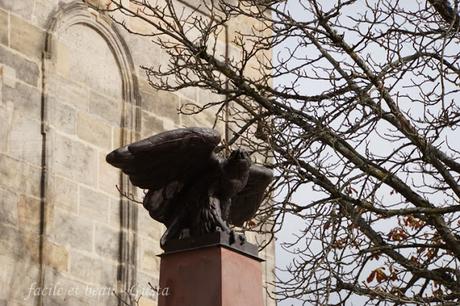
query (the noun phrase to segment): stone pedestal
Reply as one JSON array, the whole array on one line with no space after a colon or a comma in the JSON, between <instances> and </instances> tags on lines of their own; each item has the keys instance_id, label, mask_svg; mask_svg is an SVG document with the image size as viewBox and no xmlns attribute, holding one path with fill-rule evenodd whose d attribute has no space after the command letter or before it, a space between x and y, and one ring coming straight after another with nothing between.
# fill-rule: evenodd
<instances>
[{"instance_id":1,"label":"stone pedestal","mask_svg":"<svg viewBox=\"0 0 460 306\"><path fill-rule=\"evenodd\" d=\"M238 238L236 242L230 243L228 235L220 233L213 233L205 237L200 237L200 240L190 239L173 242L166 247L165 253L161 255L160 278L160 290L167 287L169 295L159 295L159 306L263 306L263 292L261 270L261 261L257 256L257 249L254 245L242 241Z\"/></svg>"}]
</instances>

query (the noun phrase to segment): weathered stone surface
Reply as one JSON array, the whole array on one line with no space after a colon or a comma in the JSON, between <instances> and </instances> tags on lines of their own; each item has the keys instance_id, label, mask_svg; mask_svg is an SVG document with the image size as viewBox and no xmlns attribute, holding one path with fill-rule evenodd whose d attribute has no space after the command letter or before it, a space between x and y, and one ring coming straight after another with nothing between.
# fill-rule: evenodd
<instances>
[{"instance_id":1,"label":"weathered stone surface","mask_svg":"<svg viewBox=\"0 0 460 306\"><path fill-rule=\"evenodd\" d=\"M40 227L41 211L40 202L39 198L35 198L26 196L24 195L20 195L17 202L18 220L18 225L19 229L32 232L38 235L40 232Z\"/></svg>"},{"instance_id":2,"label":"weathered stone surface","mask_svg":"<svg viewBox=\"0 0 460 306\"><path fill-rule=\"evenodd\" d=\"M18 193L22 193L33 196L38 197L40 196L40 180L41 174L39 169L23 163L4 154L0 154L0 177L2 178L0 181L0 186L4 186Z\"/></svg>"},{"instance_id":3,"label":"weathered stone surface","mask_svg":"<svg viewBox=\"0 0 460 306\"><path fill-rule=\"evenodd\" d=\"M12 101L10 101L6 103L0 103L0 152L6 153L7 151L8 136L11 128L12 118L13 118L14 106ZM0 89L3 87L0 84ZM1 94L1 90L0 90L0 94Z\"/></svg>"},{"instance_id":4,"label":"weathered stone surface","mask_svg":"<svg viewBox=\"0 0 460 306\"><path fill-rule=\"evenodd\" d=\"M192 101L197 101L198 90L197 89L192 87L187 87L189 88L184 88L177 91L177 93L187 99L194 100Z\"/></svg>"},{"instance_id":5,"label":"weathered stone surface","mask_svg":"<svg viewBox=\"0 0 460 306\"><path fill-rule=\"evenodd\" d=\"M73 82L73 80L69 80L57 75L52 75L54 76L48 78L49 81L47 85L48 89L48 95L49 103L52 104L55 102L67 104L79 110L86 111L87 113L89 106L89 90L85 87L80 84Z\"/></svg>"},{"instance_id":6,"label":"weathered stone surface","mask_svg":"<svg viewBox=\"0 0 460 306\"><path fill-rule=\"evenodd\" d=\"M31 17L31 22L35 25L41 28L46 30L47 29L48 21L49 17L51 14L56 8L57 1L55 0L35 0L34 5L34 9L32 19Z\"/></svg>"},{"instance_id":7,"label":"weathered stone surface","mask_svg":"<svg viewBox=\"0 0 460 306\"><path fill-rule=\"evenodd\" d=\"M18 211L16 203L17 203L17 195L10 191L0 188L0 223L10 224L8 225L16 226L18 222Z\"/></svg>"},{"instance_id":8,"label":"weathered stone surface","mask_svg":"<svg viewBox=\"0 0 460 306\"><path fill-rule=\"evenodd\" d=\"M40 59L44 49L45 37L45 32L39 28L31 24L25 20L21 18L11 15L10 18L11 22L10 27L10 39L11 37L10 45L12 48L22 53L31 58L36 59Z\"/></svg>"},{"instance_id":9,"label":"weathered stone surface","mask_svg":"<svg viewBox=\"0 0 460 306\"><path fill-rule=\"evenodd\" d=\"M4 300L7 306L21 306L36 305L36 297L28 295L29 289L34 283L36 284L38 277L38 268L35 262L29 258L21 256L22 257L15 256L11 254L6 255L0 255L0 278L1 282L0 289L0 299ZM2 244L2 248L6 248L6 245ZM20 241L17 242L19 245ZM7 233L2 231L2 233Z\"/></svg>"},{"instance_id":10,"label":"weathered stone surface","mask_svg":"<svg viewBox=\"0 0 460 306\"><path fill-rule=\"evenodd\" d=\"M226 98L222 95L217 94L212 92L203 90L199 90L198 93L198 104L203 106L209 103L217 102L221 101Z\"/></svg>"},{"instance_id":11,"label":"weathered stone surface","mask_svg":"<svg viewBox=\"0 0 460 306\"><path fill-rule=\"evenodd\" d=\"M70 69L69 50L67 46L68 45L63 44L63 42L55 38L54 43L55 53L53 54L54 56L53 64L55 69L56 74L57 73L64 78L71 79L72 77Z\"/></svg>"},{"instance_id":12,"label":"weathered stone surface","mask_svg":"<svg viewBox=\"0 0 460 306\"><path fill-rule=\"evenodd\" d=\"M57 244L50 241L46 240L44 244L44 264L55 269L58 271L68 271L69 261L69 253L67 249L62 245Z\"/></svg>"},{"instance_id":13,"label":"weathered stone surface","mask_svg":"<svg viewBox=\"0 0 460 306\"><path fill-rule=\"evenodd\" d=\"M100 8L106 8L111 2L111 0L87 0L87 3L95 7Z\"/></svg>"},{"instance_id":14,"label":"weathered stone surface","mask_svg":"<svg viewBox=\"0 0 460 306\"><path fill-rule=\"evenodd\" d=\"M122 135L122 133L130 132L126 129L122 130L124 129L117 127L116 127L112 129L112 143L111 148L116 148L121 146L123 142Z\"/></svg>"},{"instance_id":15,"label":"weathered stone surface","mask_svg":"<svg viewBox=\"0 0 460 306\"><path fill-rule=\"evenodd\" d=\"M14 88L16 85L16 80L17 82L16 75L16 70L13 68L7 65L4 64L0 66L0 72L2 79L3 85Z\"/></svg>"},{"instance_id":16,"label":"weathered stone surface","mask_svg":"<svg viewBox=\"0 0 460 306\"><path fill-rule=\"evenodd\" d=\"M2 105L3 99L3 75L0 74L0 106Z\"/></svg>"},{"instance_id":17,"label":"weathered stone surface","mask_svg":"<svg viewBox=\"0 0 460 306\"><path fill-rule=\"evenodd\" d=\"M121 111L122 101L107 97L99 94L93 91L92 90L90 94L90 98L89 109L90 113L94 114L105 120L109 123L114 126L120 126L122 117Z\"/></svg>"},{"instance_id":18,"label":"weathered stone surface","mask_svg":"<svg viewBox=\"0 0 460 306\"><path fill-rule=\"evenodd\" d=\"M88 256L76 251L72 251L71 254L72 265L70 273L85 282L91 282L89 283L105 286L109 286L113 287L116 283L117 279L117 268L115 264L107 262L101 259L93 257Z\"/></svg>"},{"instance_id":19,"label":"weathered stone surface","mask_svg":"<svg viewBox=\"0 0 460 306\"><path fill-rule=\"evenodd\" d=\"M42 143L41 126L40 122L26 117L22 113L16 113L13 117L11 128L8 137L8 153L16 158L38 167L41 166L41 149Z\"/></svg>"},{"instance_id":20,"label":"weathered stone surface","mask_svg":"<svg viewBox=\"0 0 460 306\"><path fill-rule=\"evenodd\" d=\"M140 265L141 269L147 272L154 273L159 270L160 266L160 258L156 255L160 255L163 251L157 246L159 245L158 241L147 239L142 239L141 246L141 258Z\"/></svg>"},{"instance_id":21,"label":"weathered stone surface","mask_svg":"<svg viewBox=\"0 0 460 306\"><path fill-rule=\"evenodd\" d=\"M146 211L143 207L139 207L140 210L138 216L138 224L139 228L142 228L143 230L141 234L155 241L154 243L158 244L159 241L165 229L165 228L162 224L157 222L150 217L147 210Z\"/></svg>"},{"instance_id":22,"label":"weathered stone surface","mask_svg":"<svg viewBox=\"0 0 460 306\"><path fill-rule=\"evenodd\" d=\"M135 66L137 70L136 73L140 78L146 78L145 73L143 69L139 67L141 65L147 67L158 67L158 65L166 63L168 58L161 50L159 46L149 41L148 42L141 37L133 35L131 35L125 31L121 31L121 33L124 37L127 43L130 47L130 51L133 58L135 62ZM144 21L141 26L145 25Z\"/></svg>"},{"instance_id":23,"label":"weathered stone surface","mask_svg":"<svg viewBox=\"0 0 460 306\"><path fill-rule=\"evenodd\" d=\"M107 149L111 149L112 132L112 128L108 125L93 115L88 115L90 114L80 112L77 117L77 134L79 138L88 142L96 146Z\"/></svg>"},{"instance_id":24,"label":"weathered stone surface","mask_svg":"<svg viewBox=\"0 0 460 306\"><path fill-rule=\"evenodd\" d=\"M140 93L142 104L143 109L147 110L152 113L156 115L161 117L165 117L173 121L178 122L179 120L179 107L180 109L179 97L175 94L170 92L164 91L159 91L152 88L144 81L140 81Z\"/></svg>"},{"instance_id":25,"label":"weathered stone surface","mask_svg":"<svg viewBox=\"0 0 460 306\"><path fill-rule=\"evenodd\" d=\"M120 208L120 199L112 199L110 200L109 217L109 224L113 227L119 227L120 225L120 215L121 217Z\"/></svg>"},{"instance_id":26,"label":"weathered stone surface","mask_svg":"<svg viewBox=\"0 0 460 306\"><path fill-rule=\"evenodd\" d=\"M76 213L78 206L78 187L77 183L62 177L55 177L51 182L53 188L51 197L55 206L61 209L64 209Z\"/></svg>"},{"instance_id":27,"label":"weathered stone surface","mask_svg":"<svg viewBox=\"0 0 460 306\"><path fill-rule=\"evenodd\" d=\"M15 111L19 112L26 117L39 121L41 114L41 96L39 91L34 87L27 85L23 83L17 83L14 89L7 86L3 86L3 101L10 101L14 102Z\"/></svg>"},{"instance_id":28,"label":"weathered stone surface","mask_svg":"<svg viewBox=\"0 0 460 306\"><path fill-rule=\"evenodd\" d=\"M56 101L54 102L51 118L51 124L57 129L61 131L71 135L76 133L76 110L72 107L66 104L59 103Z\"/></svg>"},{"instance_id":29,"label":"weathered stone surface","mask_svg":"<svg viewBox=\"0 0 460 306\"><path fill-rule=\"evenodd\" d=\"M96 227L96 232L95 249L97 254L101 256L109 258L116 261L119 257L119 245L120 233L113 229L106 226L97 224Z\"/></svg>"},{"instance_id":30,"label":"weathered stone surface","mask_svg":"<svg viewBox=\"0 0 460 306\"><path fill-rule=\"evenodd\" d=\"M10 11L23 17L28 18L31 16L34 6L34 0L24 0L18 1L4 0L0 0L0 7L4 8L5 10Z\"/></svg>"},{"instance_id":31,"label":"weathered stone surface","mask_svg":"<svg viewBox=\"0 0 460 306\"><path fill-rule=\"evenodd\" d=\"M73 248L91 252L93 248L93 223L85 218L71 214L61 210L56 209L55 211L54 222L51 234L52 239L56 242L62 245L69 245Z\"/></svg>"},{"instance_id":32,"label":"weathered stone surface","mask_svg":"<svg viewBox=\"0 0 460 306\"><path fill-rule=\"evenodd\" d=\"M0 45L0 63L4 63L12 67L16 70L16 74L17 78L33 86L37 86L37 83L39 75L39 68L37 64L27 59L20 55L15 53Z\"/></svg>"},{"instance_id":33,"label":"weathered stone surface","mask_svg":"<svg viewBox=\"0 0 460 306\"><path fill-rule=\"evenodd\" d=\"M104 223L109 223L109 198L104 194L95 190L80 186L79 207L79 215L83 216L89 219Z\"/></svg>"},{"instance_id":34,"label":"weathered stone surface","mask_svg":"<svg viewBox=\"0 0 460 306\"><path fill-rule=\"evenodd\" d=\"M61 135L56 135L54 151L55 167L57 173L63 176L89 185L93 185L96 183L97 159L97 154L95 150L87 145Z\"/></svg>"},{"instance_id":35,"label":"weathered stone surface","mask_svg":"<svg viewBox=\"0 0 460 306\"><path fill-rule=\"evenodd\" d=\"M46 283L52 285L50 286L56 285L60 288L62 288L60 294L48 295L44 296L44 305L49 306L76 305L98 305L97 300L93 300L93 298L86 295L85 290L88 284L83 282L74 280L67 277L68 274L62 272L54 269L47 269L45 275Z\"/></svg>"},{"instance_id":36,"label":"weathered stone surface","mask_svg":"<svg viewBox=\"0 0 460 306\"><path fill-rule=\"evenodd\" d=\"M147 112L143 111L142 112L142 133L141 131L142 137L147 137L159 132L164 130L162 129L164 129L162 120Z\"/></svg>"},{"instance_id":37,"label":"weathered stone surface","mask_svg":"<svg viewBox=\"0 0 460 306\"><path fill-rule=\"evenodd\" d=\"M102 94L116 98L122 98L122 82L119 68L111 50L106 41L99 33L89 26L81 24L77 24L71 26L61 33L59 33L59 40L68 47L68 52L69 70L73 79L91 88L101 92ZM57 64L61 60L58 55Z\"/></svg>"},{"instance_id":38,"label":"weathered stone surface","mask_svg":"<svg viewBox=\"0 0 460 306\"><path fill-rule=\"evenodd\" d=\"M14 257L19 260L36 261L38 260L39 248L39 241L38 236L29 232L19 230L9 225L1 224L0 222L0 232L3 235L0 235L0 242L2 246L0 249L0 256L4 255Z\"/></svg>"},{"instance_id":39,"label":"weathered stone surface","mask_svg":"<svg viewBox=\"0 0 460 306\"><path fill-rule=\"evenodd\" d=\"M7 12L3 10L0 9L0 44L8 45L9 43L9 33L8 35L9 29L9 24L8 19L9 17Z\"/></svg>"}]
</instances>

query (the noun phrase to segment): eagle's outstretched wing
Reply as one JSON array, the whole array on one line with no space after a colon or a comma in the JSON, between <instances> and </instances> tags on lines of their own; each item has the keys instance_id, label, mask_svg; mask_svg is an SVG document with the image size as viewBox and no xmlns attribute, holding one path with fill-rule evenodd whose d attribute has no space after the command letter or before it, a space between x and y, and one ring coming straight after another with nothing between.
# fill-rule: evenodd
<instances>
[{"instance_id":1,"label":"eagle's outstretched wing","mask_svg":"<svg viewBox=\"0 0 460 306\"><path fill-rule=\"evenodd\" d=\"M129 175L130 180L134 185L144 189L156 190L164 187L173 181L181 181L188 176L205 169L209 166L211 156L214 149L220 141L220 136L218 132L212 129L204 128L183 128L164 132L115 150L108 154L106 157L107 162L116 167L120 168L125 174Z\"/></svg>"},{"instance_id":2,"label":"eagle's outstretched wing","mask_svg":"<svg viewBox=\"0 0 460 306\"><path fill-rule=\"evenodd\" d=\"M179 193L183 186L213 166L217 161L213 153L214 149L220 141L220 136L218 132L212 129L204 128L185 128L164 132L115 150L106 156L107 162L120 169L129 176L130 180L134 185L144 189L150 189L144 200L144 205L154 219L168 225L172 208L170 204L175 196Z\"/></svg>"},{"instance_id":3,"label":"eagle's outstretched wing","mask_svg":"<svg viewBox=\"0 0 460 306\"><path fill-rule=\"evenodd\" d=\"M271 169L262 166L252 165L249 170L249 177L246 186L237 194L231 199L230 218L229 222L237 226L242 226L244 222L252 218L257 211L263 199L265 190L272 180L273 178L273 173Z\"/></svg>"}]
</instances>

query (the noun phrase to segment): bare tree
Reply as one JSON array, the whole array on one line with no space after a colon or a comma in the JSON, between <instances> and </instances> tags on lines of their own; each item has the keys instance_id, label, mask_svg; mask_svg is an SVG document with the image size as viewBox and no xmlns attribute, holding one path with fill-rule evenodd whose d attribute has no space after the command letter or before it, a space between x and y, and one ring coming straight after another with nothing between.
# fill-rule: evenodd
<instances>
[{"instance_id":1,"label":"bare tree","mask_svg":"<svg viewBox=\"0 0 460 306\"><path fill-rule=\"evenodd\" d=\"M221 0L201 2L195 10L171 0L153 1L132 0L128 3L115 0L106 8L114 20L131 32L148 37L169 55L162 67L144 67L152 86L160 90L175 91L194 86L215 93L216 100L206 104L182 105L181 112L190 114L211 110L218 119L227 122L227 146L244 144L259 161L272 163L278 174L273 188L274 203L262 211L257 220L266 223L262 228L272 233L279 231L287 214L295 215L303 221L303 231L296 242L284 246L298 256L289 269L293 278L277 283L278 298L298 297L308 305L342 305L358 296L368 304L458 305L460 301L460 211L459 110L460 66L459 1L437 0L400 1L394 0L281 1L261 0ZM222 51L218 42L236 22L247 25L247 31L231 34L232 48ZM131 27L129 19L151 26L150 31L140 33ZM270 159L261 160L259 152L269 153Z\"/></svg>"}]
</instances>

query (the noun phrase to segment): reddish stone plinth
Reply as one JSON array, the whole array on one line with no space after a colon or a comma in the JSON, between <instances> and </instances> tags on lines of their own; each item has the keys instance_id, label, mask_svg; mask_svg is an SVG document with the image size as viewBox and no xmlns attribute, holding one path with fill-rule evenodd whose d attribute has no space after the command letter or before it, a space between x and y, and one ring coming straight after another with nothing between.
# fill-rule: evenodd
<instances>
[{"instance_id":1,"label":"reddish stone plinth","mask_svg":"<svg viewBox=\"0 0 460 306\"><path fill-rule=\"evenodd\" d=\"M221 245L214 245L188 250L174 252L161 255L160 280L160 288L168 288L169 295L159 295L159 306L263 306L263 295L260 259Z\"/></svg>"}]
</instances>

